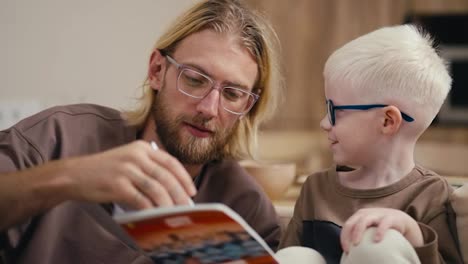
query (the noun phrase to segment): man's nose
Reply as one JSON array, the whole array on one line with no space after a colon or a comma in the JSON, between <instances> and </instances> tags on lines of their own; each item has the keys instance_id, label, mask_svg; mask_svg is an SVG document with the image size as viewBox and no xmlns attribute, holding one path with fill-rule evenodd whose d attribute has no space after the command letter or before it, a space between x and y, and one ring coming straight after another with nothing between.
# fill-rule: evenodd
<instances>
[{"instance_id":1,"label":"man's nose","mask_svg":"<svg viewBox=\"0 0 468 264\"><path fill-rule=\"evenodd\" d=\"M201 100L198 104L197 106L197 110L203 114L210 117L216 117L218 114L219 108L220 94L218 90L214 89L213 89L203 98Z\"/></svg>"}]
</instances>

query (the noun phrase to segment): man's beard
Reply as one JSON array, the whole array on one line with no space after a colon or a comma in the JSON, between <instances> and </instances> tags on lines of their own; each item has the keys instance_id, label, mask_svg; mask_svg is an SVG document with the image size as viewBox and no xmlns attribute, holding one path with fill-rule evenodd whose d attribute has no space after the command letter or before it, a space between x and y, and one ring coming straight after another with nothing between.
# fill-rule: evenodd
<instances>
[{"instance_id":1,"label":"man's beard","mask_svg":"<svg viewBox=\"0 0 468 264\"><path fill-rule=\"evenodd\" d=\"M199 114L194 117L190 117L185 115L181 115L176 117L171 117L170 112L171 106L165 103L162 92L155 95L155 100L153 105L154 121L156 125L156 131L162 144L169 153L178 159L181 163L194 165L203 164L213 160L219 160L227 156L225 149L225 145L232 139L236 126L228 130L220 130L210 125L210 119ZM214 132L211 136L203 138L196 137L186 133L184 138L180 132L182 122L184 122L209 129Z\"/></svg>"}]
</instances>

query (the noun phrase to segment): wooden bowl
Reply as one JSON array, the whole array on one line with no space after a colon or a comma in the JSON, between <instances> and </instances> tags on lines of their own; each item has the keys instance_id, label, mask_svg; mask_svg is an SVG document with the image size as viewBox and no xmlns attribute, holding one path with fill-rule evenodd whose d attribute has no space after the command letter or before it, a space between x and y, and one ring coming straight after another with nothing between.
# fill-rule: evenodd
<instances>
[{"instance_id":1,"label":"wooden bowl","mask_svg":"<svg viewBox=\"0 0 468 264\"><path fill-rule=\"evenodd\" d=\"M295 163L290 162L268 161L262 161L244 160L239 163L261 186L269 197L269 198L273 200L277 200L281 198L294 181L296 176L296 167Z\"/></svg>"}]
</instances>

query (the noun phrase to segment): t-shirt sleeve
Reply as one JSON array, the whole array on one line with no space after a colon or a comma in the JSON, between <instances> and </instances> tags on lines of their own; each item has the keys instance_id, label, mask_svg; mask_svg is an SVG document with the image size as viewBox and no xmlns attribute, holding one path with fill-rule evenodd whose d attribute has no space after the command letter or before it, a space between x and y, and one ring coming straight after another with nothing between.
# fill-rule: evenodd
<instances>
[{"instance_id":1,"label":"t-shirt sleeve","mask_svg":"<svg viewBox=\"0 0 468 264\"><path fill-rule=\"evenodd\" d=\"M20 170L34 166L43 163L43 159L39 152L27 139L20 131L13 127L14 128L0 132L0 174L5 173L12 172Z\"/></svg>"},{"instance_id":2,"label":"t-shirt sleeve","mask_svg":"<svg viewBox=\"0 0 468 264\"><path fill-rule=\"evenodd\" d=\"M455 240L452 235L448 227L446 216L442 213L436 217L427 225L422 223L418 223L422 232L424 241L424 246L415 248L416 252L422 263L463 263Z\"/></svg>"},{"instance_id":3,"label":"t-shirt sleeve","mask_svg":"<svg viewBox=\"0 0 468 264\"><path fill-rule=\"evenodd\" d=\"M433 213L427 215L418 222L424 238L424 246L416 248L415 249L422 263L463 263L458 247L457 240L450 226L449 196L452 190L445 181L441 184L440 182L433 185L434 191L438 193L437 199L433 198L431 199L434 210L428 210Z\"/></svg>"},{"instance_id":4,"label":"t-shirt sleeve","mask_svg":"<svg viewBox=\"0 0 468 264\"><path fill-rule=\"evenodd\" d=\"M280 243L278 249L280 249L291 246L301 246L302 228L302 218L303 220L302 211L302 207L305 199L304 192L305 186L307 182L303 185L300 194L296 202L293 215L285 231L281 237Z\"/></svg>"},{"instance_id":5,"label":"t-shirt sleeve","mask_svg":"<svg viewBox=\"0 0 468 264\"><path fill-rule=\"evenodd\" d=\"M7 130L0 131L0 177L12 177L8 173L17 171L31 167L34 164L42 164L42 158L40 154L28 141L20 131L13 127ZM0 254L7 255L6 250L17 246L23 234L30 222L30 219L26 219L21 223L15 226L13 226L5 230L0 231Z\"/></svg>"}]
</instances>

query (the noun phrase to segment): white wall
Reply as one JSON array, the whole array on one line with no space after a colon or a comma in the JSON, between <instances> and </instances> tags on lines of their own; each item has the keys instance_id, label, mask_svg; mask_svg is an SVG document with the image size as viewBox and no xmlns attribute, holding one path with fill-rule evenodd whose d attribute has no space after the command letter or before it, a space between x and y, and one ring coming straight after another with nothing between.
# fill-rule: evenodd
<instances>
[{"instance_id":1,"label":"white wall","mask_svg":"<svg viewBox=\"0 0 468 264\"><path fill-rule=\"evenodd\" d=\"M0 0L0 129L6 124L1 121L12 108L24 103L25 107L16 110L15 118L21 117L27 113L54 105L82 102L96 103L118 108L130 107L134 102L132 98L139 95L137 92L145 77L149 55L156 40L175 17L192 4L195 0L6 0Z\"/></svg>"}]
</instances>

